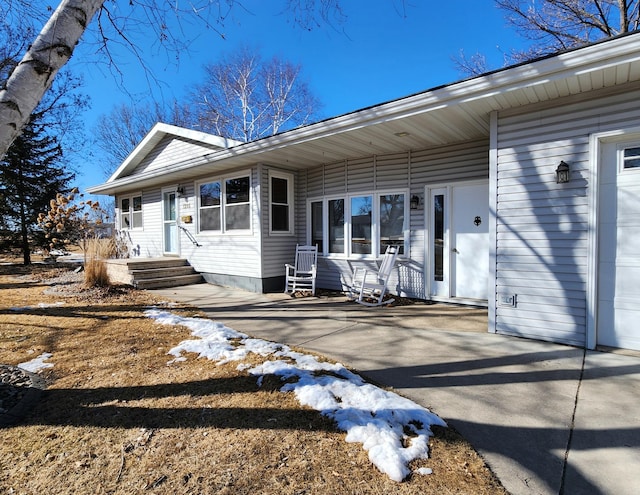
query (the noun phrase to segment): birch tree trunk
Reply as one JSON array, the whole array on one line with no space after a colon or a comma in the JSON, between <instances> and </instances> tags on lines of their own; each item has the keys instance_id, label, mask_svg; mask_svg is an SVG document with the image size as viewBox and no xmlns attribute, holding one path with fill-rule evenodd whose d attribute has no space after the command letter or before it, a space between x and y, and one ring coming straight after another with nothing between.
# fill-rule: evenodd
<instances>
[{"instance_id":1,"label":"birch tree trunk","mask_svg":"<svg viewBox=\"0 0 640 495\"><path fill-rule=\"evenodd\" d=\"M10 145L19 134L45 93L51 85L57 73L70 59L76 45L97 11L103 6L104 0L62 0L59 5L7 81L5 89L0 90L0 157L4 157Z\"/></svg>"}]
</instances>

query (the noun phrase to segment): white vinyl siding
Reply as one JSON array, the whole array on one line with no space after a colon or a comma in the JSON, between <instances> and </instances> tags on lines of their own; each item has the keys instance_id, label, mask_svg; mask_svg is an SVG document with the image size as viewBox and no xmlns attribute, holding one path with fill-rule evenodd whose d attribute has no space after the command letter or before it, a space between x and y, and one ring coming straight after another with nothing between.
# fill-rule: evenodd
<instances>
[{"instance_id":1,"label":"white vinyl siding","mask_svg":"<svg viewBox=\"0 0 640 495\"><path fill-rule=\"evenodd\" d=\"M170 135L164 137L144 159L135 168L129 175L133 176L143 173L163 169L170 165L174 165L180 163L187 163L219 149L218 147L200 142L177 136Z\"/></svg>"},{"instance_id":2,"label":"white vinyl siding","mask_svg":"<svg viewBox=\"0 0 640 495\"><path fill-rule=\"evenodd\" d=\"M554 104L515 113L498 114L497 156L496 307L496 332L584 346L586 339L586 306L589 259L589 146L591 133L640 125L640 112L636 108L640 93L636 91L628 94L587 100L574 97L565 101L567 105ZM570 183L556 185L555 170L562 159L570 165ZM517 306L512 307L502 303L504 296L517 295Z\"/></svg>"},{"instance_id":3,"label":"white vinyl siding","mask_svg":"<svg viewBox=\"0 0 640 495\"><path fill-rule=\"evenodd\" d=\"M141 222L144 228L128 229L120 229L118 233L119 241L126 247L130 257L145 257L162 256L162 238L160 200L160 190L145 190L145 191L117 196L118 202L117 214L120 219L122 215L121 207L123 198L130 198L137 197L141 198L141 210L139 219L135 220ZM129 201L132 208L133 206L133 201Z\"/></svg>"}]
</instances>

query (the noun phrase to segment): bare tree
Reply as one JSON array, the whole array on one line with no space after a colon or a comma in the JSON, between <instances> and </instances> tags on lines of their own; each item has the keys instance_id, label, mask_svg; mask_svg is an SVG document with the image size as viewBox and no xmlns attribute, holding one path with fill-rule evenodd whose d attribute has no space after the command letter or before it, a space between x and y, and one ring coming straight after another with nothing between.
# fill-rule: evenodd
<instances>
[{"instance_id":1,"label":"bare tree","mask_svg":"<svg viewBox=\"0 0 640 495\"><path fill-rule=\"evenodd\" d=\"M460 73L469 76L476 76L484 73L488 71L488 66L486 56L481 53L476 53L468 57L464 52L464 50L460 50L458 56L452 58L455 67Z\"/></svg>"},{"instance_id":2,"label":"bare tree","mask_svg":"<svg viewBox=\"0 0 640 495\"><path fill-rule=\"evenodd\" d=\"M496 0L496 5L507 13L507 20L522 36L533 41L531 48L524 52L514 53L514 57L524 59L572 48L602 39L637 30L639 26L639 0L545 0L541 1L523 0Z\"/></svg>"},{"instance_id":3,"label":"bare tree","mask_svg":"<svg viewBox=\"0 0 640 495\"><path fill-rule=\"evenodd\" d=\"M81 38L86 32L93 20L97 18L96 37L100 52L111 62L111 42L120 43L137 55L140 62L144 67L144 60L139 54L135 41L135 33L146 32L148 38L151 30L159 45L176 50L182 49L189 42L184 33L198 31L185 25L194 21L224 37L223 23L234 7L243 8L240 0L194 0L184 3L155 0L140 0L129 2L129 10L121 4L104 0L62 0L59 4L8 79L6 85L0 91L0 157L4 156L11 143L19 134L61 68L68 62ZM287 9L294 13L294 20L310 28L339 8L339 0L283 0ZM29 0L7 0L0 5L0 12L6 19L8 14L19 17L21 12L36 19L44 15ZM174 24L169 21L168 16L174 16L178 23L178 32L171 32L168 27ZM116 37L107 33L116 33Z\"/></svg>"},{"instance_id":4,"label":"bare tree","mask_svg":"<svg viewBox=\"0 0 640 495\"><path fill-rule=\"evenodd\" d=\"M71 57L73 49L104 0L63 0L9 77L5 86L0 92L0 156L4 156L9 147L27 123L32 113L53 81L58 72Z\"/></svg>"},{"instance_id":5,"label":"bare tree","mask_svg":"<svg viewBox=\"0 0 640 495\"><path fill-rule=\"evenodd\" d=\"M308 85L301 78L301 67L276 57L264 62L256 52L245 48L215 63L205 65L205 82L195 86L191 94L189 106L195 114L195 125L204 131L246 142L262 137L275 134L282 130L306 124L315 118L320 107L319 101L312 93Z\"/></svg>"},{"instance_id":6,"label":"bare tree","mask_svg":"<svg viewBox=\"0 0 640 495\"><path fill-rule=\"evenodd\" d=\"M638 30L640 26L640 0L496 0L496 6L505 12L507 21L518 34L531 41L529 49L510 52L505 58L505 64L517 63L560 51L577 47L606 38ZM460 71L467 74L476 75L487 70L486 62L480 54L473 55L470 59L461 54L454 62Z\"/></svg>"}]
</instances>

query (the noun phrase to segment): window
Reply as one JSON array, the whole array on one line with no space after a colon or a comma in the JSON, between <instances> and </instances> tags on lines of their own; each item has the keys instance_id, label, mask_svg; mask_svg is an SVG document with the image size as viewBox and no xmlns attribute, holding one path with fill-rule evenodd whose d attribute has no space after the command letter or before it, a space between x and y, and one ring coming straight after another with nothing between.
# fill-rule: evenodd
<instances>
[{"instance_id":1,"label":"window","mask_svg":"<svg viewBox=\"0 0 640 495\"><path fill-rule=\"evenodd\" d=\"M218 180L212 182L204 183L199 185L199 231L221 231L221 184Z\"/></svg>"},{"instance_id":2,"label":"window","mask_svg":"<svg viewBox=\"0 0 640 495\"><path fill-rule=\"evenodd\" d=\"M406 243L408 239L406 223L407 195L403 192L397 193L383 193L355 195L343 198L317 200L310 203L310 236L312 244L317 244L320 252L326 255L338 254L359 257L378 257L383 254L388 246L399 246L399 254L404 254L407 248Z\"/></svg>"},{"instance_id":3,"label":"window","mask_svg":"<svg viewBox=\"0 0 640 495\"><path fill-rule=\"evenodd\" d=\"M444 244L445 226L444 195L438 194L433 197L434 202L433 206L434 216L433 252L434 278L435 281L444 281Z\"/></svg>"},{"instance_id":4,"label":"window","mask_svg":"<svg viewBox=\"0 0 640 495\"><path fill-rule=\"evenodd\" d=\"M628 148L624 149L623 158L623 169L636 169L640 168L640 147L635 147L633 148Z\"/></svg>"},{"instance_id":5,"label":"window","mask_svg":"<svg viewBox=\"0 0 640 495\"><path fill-rule=\"evenodd\" d=\"M142 209L142 196L134 196L132 199L132 204L133 206L131 216L132 228L136 229L137 228L142 228L143 224Z\"/></svg>"},{"instance_id":6,"label":"window","mask_svg":"<svg viewBox=\"0 0 640 495\"><path fill-rule=\"evenodd\" d=\"M372 252L372 196L351 197L351 253L356 254L371 254Z\"/></svg>"},{"instance_id":7,"label":"window","mask_svg":"<svg viewBox=\"0 0 640 495\"><path fill-rule=\"evenodd\" d=\"M225 196L226 200L225 209L225 231L238 230L248 230L250 227L250 182L249 177L242 177L240 178L227 179L225 182Z\"/></svg>"},{"instance_id":8,"label":"window","mask_svg":"<svg viewBox=\"0 0 640 495\"><path fill-rule=\"evenodd\" d=\"M198 231L204 233L218 233L243 230L249 230L251 226L250 183L250 176L241 176L232 178L202 182L197 185L198 199Z\"/></svg>"},{"instance_id":9,"label":"window","mask_svg":"<svg viewBox=\"0 0 640 495\"><path fill-rule=\"evenodd\" d=\"M294 233L293 198L293 175L277 171L270 171L270 185L269 189L270 205L270 233L291 235Z\"/></svg>"},{"instance_id":10,"label":"window","mask_svg":"<svg viewBox=\"0 0 640 495\"><path fill-rule=\"evenodd\" d=\"M379 238L380 244L379 249L379 253L383 254L388 246L399 246L398 254L404 255L404 234L405 198L405 194L388 194L379 196Z\"/></svg>"},{"instance_id":11,"label":"window","mask_svg":"<svg viewBox=\"0 0 640 495\"><path fill-rule=\"evenodd\" d=\"M324 240L323 221L323 201L311 202L311 245L316 245L318 248L318 252L324 253L324 245L323 238Z\"/></svg>"},{"instance_id":12,"label":"window","mask_svg":"<svg viewBox=\"0 0 640 495\"><path fill-rule=\"evenodd\" d=\"M129 230L134 229L140 229L143 227L142 204L142 198L141 194L136 196L120 198L120 228Z\"/></svg>"},{"instance_id":13,"label":"window","mask_svg":"<svg viewBox=\"0 0 640 495\"><path fill-rule=\"evenodd\" d=\"M345 247L344 199L337 199L328 201L328 216L329 238L329 254L338 253L345 253Z\"/></svg>"}]
</instances>

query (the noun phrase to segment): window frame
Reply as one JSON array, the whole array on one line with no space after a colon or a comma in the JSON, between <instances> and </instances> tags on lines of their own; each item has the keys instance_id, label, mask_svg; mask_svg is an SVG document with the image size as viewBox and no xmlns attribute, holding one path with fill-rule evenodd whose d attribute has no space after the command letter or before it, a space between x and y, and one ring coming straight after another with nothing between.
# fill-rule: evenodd
<instances>
[{"instance_id":1,"label":"window frame","mask_svg":"<svg viewBox=\"0 0 640 495\"><path fill-rule=\"evenodd\" d=\"M142 192L138 193L131 193L126 195L118 196L118 222L119 230L134 231L139 231L144 230L144 205ZM122 204L126 199L129 203L129 208L126 213L123 211ZM133 208L138 198L140 202L140 209L136 210ZM134 218L139 216L139 226L135 226ZM125 224L125 217L129 219L128 224Z\"/></svg>"},{"instance_id":2,"label":"window frame","mask_svg":"<svg viewBox=\"0 0 640 495\"><path fill-rule=\"evenodd\" d=\"M403 195L403 206L404 210L402 231L403 235L403 253L400 257L407 257L410 249L410 223L409 190L401 190L362 191L344 194L309 198L307 202L307 242L312 242L313 236L311 229L312 209L314 203L322 203L322 237L323 249L318 251L323 257L346 259L377 259L385 253L381 251L380 198L386 196ZM352 236L353 230L351 205L352 198L366 197L372 196L371 241L371 254L365 254L352 253ZM330 253L329 238L329 203L336 200L344 200L344 253Z\"/></svg>"},{"instance_id":3,"label":"window frame","mask_svg":"<svg viewBox=\"0 0 640 495\"><path fill-rule=\"evenodd\" d=\"M195 182L196 224L196 231L198 235L208 236L231 235L245 235L253 231L253 211L252 176L250 170L236 172L236 173L228 175L211 177L204 178ZM220 184L220 206L204 207L207 208L220 208L220 230L202 230L201 209L202 209L201 202L200 188L203 184L214 183L216 182ZM234 207L242 206L247 204L249 208L249 226L245 229L231 229L227 228L227 209L229 206ZM232 203L227 203L227 182L236 179L244 179L248 179L248 201L244 202Z\"/></svg>"},{"instance_id":4,"label":"window frame","mask_svg":"<svg viewBox=\"0 0 640 495\"><path fill-rule=\"evenodd\" d=\"M636 162L640 161L640 155L635 155L628 157L625 156L625 152L628 150L640 150L640 143L635 143L631 145L626 144L618 146L618 167L619 173L624 174L635 174L640 173L640 166L626 166L627 163L632 162Z\"/></svg>"},{"instance_id":5,"label":"window frame","mask_svg":"<svg viewBox=\"0 0 640 495\"><path fill-rule=\"evenodd\" d=\"M197 233L206 235L215 234L221 234L223 230L223 212L222 214L223 206L223 181L217 178L215 179L209 179L196 182L195 187L196 203ZM201 193L201 186L208 184L212 184L214 183L218 183L220 188L220 192L219 205L202 206ZM202 220L201 213L202 209L217 209L219 212L219 218L220 228L216 230L202 230Z\"/></svg>"},{"instance_id":6,"label":"window frame","mask_svg":"<svg viewBox=\"0 0 640 495\"><path fill-rule=\"evenodd\" d=\"M295 199L294 176L292 173L271 169L268 174L268 199L269 221L269 236L288 236L295 235ZM282 206L286 205L288 209L288 230L274 230L273 222L274 220L273 208L274 204ZM287 203L274 203L273 196L273 184L272 179L287 180Z\"/></svg>"}]
</instances>

